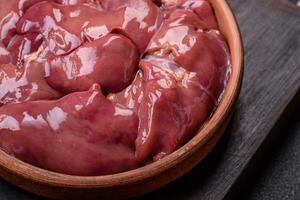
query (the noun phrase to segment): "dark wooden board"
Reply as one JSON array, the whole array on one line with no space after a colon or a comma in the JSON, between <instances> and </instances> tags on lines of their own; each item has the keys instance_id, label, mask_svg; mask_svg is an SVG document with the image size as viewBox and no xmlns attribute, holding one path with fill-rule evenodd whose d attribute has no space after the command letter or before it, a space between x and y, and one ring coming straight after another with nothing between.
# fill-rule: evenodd
<instances>
[{"instance_id":1,"label":"dark wooden board","mask_svg":"<svg viewBox=\"0 0 300 200\"><path fill-rule=\"evenodd\" d=\"M300 200L300 121L299 113L300 107L300 95L298 95L298 100L296 97L293 103L289 108L286 115L282 115L282 120L274 127L272 132L259 150L257 154L245 171L237 183L237 187L227 195L227 199L268 200L272 200L276 199L281 200Z\"/></svg>"},{"instance_id":2,"label":"dark wooden board","mask_svg":"<svg viewBox=\"0 0 300 200\"><path fill-rule=\"evenodd\" d=\"M257 151L271 132L272 128L278 123L281 115L286 109L290 102L299 91L300 85L300 8L297 8L294 4L284 0L229 0L239 21L245 45L245 75L243 89L233 118L224 136L221 141L210 155L198 166L193 171L174 183L153 193L144 196L142 199L159 199L163 198L178 199L220 199L224 198L237 182L249 163L254 157ZM0 181L0 199L39 199L39 198L18 189L10 185L3 181Z\"/></svg>"},{"instance_id":3,"label":"dark wooden board","mask_svg":"<svg viewBox=\"0 0 300 200\"><path fill-rule=\"evenodd\" d=\"M173 199L223 199L233 187L255 155L258 149L270 133L289 103L299 91L300 85L300 8L298 8L290 2L277 0L249 0L245 1L235 0L228 0L233 8L239 22L245 45L245 75L243 89L236 110L235 114L225 135L220 143L208 158L185 177L173 184L159 191L145 196L144 199L156 199L166 197Z\"/></svg>"}]
</instances>

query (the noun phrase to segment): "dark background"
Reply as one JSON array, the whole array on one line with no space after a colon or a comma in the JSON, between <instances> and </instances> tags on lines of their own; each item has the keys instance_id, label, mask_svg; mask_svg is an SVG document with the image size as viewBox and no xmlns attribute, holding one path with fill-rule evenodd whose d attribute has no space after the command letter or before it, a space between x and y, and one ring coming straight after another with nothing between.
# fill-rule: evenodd
<instances>
[{"instance_id":1,"label":"dark background","mask_svg":"<svg viewBox=\"0 0 300 200\"><path fill-rule=\"evenodd\" d=\"M298 104L293 110L291 114L285 119L286 123L278 130L274 132L275 136L266 147L264 147L253 167L247 170L245 177L239 184L240 186L230 192L231 194L225 198L229 199L270 200L300 200L300 120L299 115L300 107ZM182 199L197 200L202 198L193 192L193 189L202 182L197 177L198 172L209 167L208 165L214 163L215 157L222 153L220 150L223 144L222 140L209 156L197 167L191 172L177 181L153 193L148 194L138 199L152 200L153 199L172 199L176 200ZM23 191L1 180L0 185L0 200L38 200L43 199ZM225 136L221 139L226 139L226 133ZM242 186L246 184L246 188Z\"/></svg>"},{"instance_id":2,"label":"dark background","mask_svg":"<svg viewBox=\"0 0 300 200\"><path fill-rule=\"evenodd\" d=\"M162 199L185 199L189 200L208 199L216 200L223 199L252 199L281 200L290 199L300 200L300 91L300 8L296 5L299 0L228 0L237 17L243 37L245 49L245 72L242 91L233 117L223 137L209 156L189 173L175 182L159 190L139 198L143 200ZM17 200L42 199L19 189L0 179L0 200Z\"/></svg>"},{"instance_id":3,"label":"dark background","mask_svg":"<svg viewBox=\"0 0 300 200\"><path fill-rule=\"evenodd\" d=\"M235 187L226 195L225 199L274 200L300 200L300 117L299 119L300 103L297 106L293 107L293 111L287 115L283 116L286 119L281 119L286 122L271 133L274 134L269 138L267 142L259 151L254 160L249 165ZM201 180L197 179L197 175L201 174L200 170L208 171L209 165L216 163L215 157L222 153L222 146L225 144L221 141L213 152L195 169L190 173L176 182L151 194L145 195L142 199L148 200L153 199L160 199L164 198L169 199L187 199L191 200L202 199L213 199L214 195L210 198L202 198L194 188L198 188L197 184L201 184ZM226 135L222 138L226 140ZM215 192L212 188L211 193ZM191 192L195 190L195 193Z\"/></svg>"}]
</instances>

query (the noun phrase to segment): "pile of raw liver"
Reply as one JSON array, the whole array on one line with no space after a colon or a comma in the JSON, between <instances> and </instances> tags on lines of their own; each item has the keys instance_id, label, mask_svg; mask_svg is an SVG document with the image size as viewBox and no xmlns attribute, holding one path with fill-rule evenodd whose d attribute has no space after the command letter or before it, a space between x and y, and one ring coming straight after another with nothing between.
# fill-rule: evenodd
<instances>
[{"instance_id":1,"label":"pile of raw liver","mask_svg":"<svg viewBox=\"0 0 300 200\"><path fill-rule=\"evenodd\" d=\"M36 0L0 0L0 141L0 146L2 150L28 163L53 171L77 175L101 175L117 173L133 169L150 162L158 160L177 149L194 135L196 130L205 122L219 101L230 73L230 54L226 43L219 30L212 8L207 0L164 0L160 1L142 0L50 0L46 1Z\"/></svg>"}]
</instances>

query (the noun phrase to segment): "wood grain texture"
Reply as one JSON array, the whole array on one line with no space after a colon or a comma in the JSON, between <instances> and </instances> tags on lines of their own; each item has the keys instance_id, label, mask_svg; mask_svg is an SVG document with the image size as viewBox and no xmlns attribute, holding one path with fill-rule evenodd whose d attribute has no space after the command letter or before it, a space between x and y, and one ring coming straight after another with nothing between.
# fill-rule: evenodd
<instances>
[{"instance_id":1,"label":"wood grain texture","mask_svg":"<svg viewBox=\"0 0 300 200\"><path fill-rule=\"evenodd\" d=\"M214 8L221 30L228 42L231 53L232 66L230 78L226 87L220 103L212 115L202 127L198 130L196 135L184 145L176 151L160 160L139 168L123 173L104 176L73 176L52 172L38 168L23 162L1 151L0 152L0 176L4 179L19 187L37 194L48 197L62 199L123 199L129 197L137 196L157 189L171 182L185 174L198 164L211 150L215 145L224 132L232 115L234 106L239 95L240 91L243 73L243 48L239 30L232 12L227 4L225 0L209 0Z\"/></svg>"},{"instance_id":2,"label":"wood grain texture","mask_svg":"<svg viewBox=\"0 0 300 200\"><path fill-rule=\"evenodd\" d=\"M300 199L300 125L300 120L299 116L300 104L300 97L298 103L290 113L288 118L286 118L286 122L283 126L276 130L275 135L272 131L272 139L269 144L265 145L256 165L254 165L252 170L247 170L247 174L251 175L247 178L248 187L237 187L237 192L236 190L234 199L262 200L271 200L278 199L283 200ZM253 184L249 189L249 182ZM249 174L251 174L258 174L255 176Z\"/></svg>"},{"instance_id":3,"label":"wood grain texture","mask_svg":"<svg viewBox=\"0 0 300 200\"><path fill-rule=\"evenodd\" d=\"M300 82L300 24L299 9L286 3L282 0L249 0L245 1L237 0L228 0L233 8L238 19L244 40L246 57L245 76L242 92L235 114L226 133L217 147L209 156L209 157L186 176L172 184L155 192L145 196L141 199L160 199L168 197L168 199L211 199L216 200L221 199L226 196L236 182L267 136L272 128L278 121L279 117L293 97L299 92ZM32 196L1 182L0 185L0 195L1 199L31 199Z\"/></svg>"},{"instance_id":4,"label":"wood grain texture","mask_svg":"<svg viewBox=\"0 0 300 200\"><path fill-rule=\"evenodd\" d=\"M211 199L215 200L222 199L226 196L256 153L257 149L260 147L272 128L276 123L288 104L299 91L300 85L300 17L298 8L279 0L249 0L245 1L235 0L228 0L238 19L242 34L245 46L245 73L243 87L236 111L225 136L212 154L202 163L189 174L177 182L161 190L144 197L144 199L154 199L167 197L175 199Z\"/></svg>"}]
</instances>

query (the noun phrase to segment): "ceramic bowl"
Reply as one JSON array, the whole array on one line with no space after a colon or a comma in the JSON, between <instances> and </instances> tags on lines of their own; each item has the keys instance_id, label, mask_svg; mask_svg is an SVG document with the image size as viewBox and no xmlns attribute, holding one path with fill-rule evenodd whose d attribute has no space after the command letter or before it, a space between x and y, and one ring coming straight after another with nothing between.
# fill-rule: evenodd
<instances>
[{"instance_id":1,"label":"ceramic bowl","mask_svg":"<svg viewBox=\"0 0 300 200\"><path fill-rule=\"evenodd\" d=\"M232 63L232 73L223 97L219 105L212 116L198 132L194 138L175 152L158 161L143 167L130 171L118 174L103 176L89 177L73 176L56 173L38 168L23 162L1 151L0 152L0 176L9 182L23 189L39 195L52 198L63 199L122 199L136 196L153 191L171 182L180 177L189 171L196 165L210 152L222 135L230 119L236 101L239 95L242 81L243 69L243 47L240 32L234 15L225 0L209 0L213 6L222 32L225 36L230 47Z\"/></svg>"}]
</instances>

